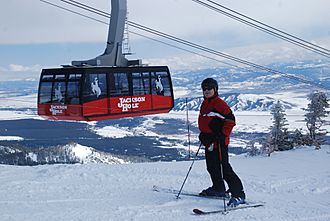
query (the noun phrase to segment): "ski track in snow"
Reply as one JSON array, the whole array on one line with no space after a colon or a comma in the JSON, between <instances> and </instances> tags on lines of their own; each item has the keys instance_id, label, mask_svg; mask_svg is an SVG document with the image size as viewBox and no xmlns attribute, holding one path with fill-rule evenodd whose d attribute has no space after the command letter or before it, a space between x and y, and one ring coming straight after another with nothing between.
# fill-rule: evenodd
<instances>
[{"instance_id":1,"label":"ski track in snow","mask_svg":"<svg viewBox=\"0 0 330 221\"><path fill-rule=\"evenodd\" d=\"M0 221L19 220L31 221L44 220L151 220L208 220L223 219L228 221L233 220L279 220L283 221L302 220L316 220L323 221L330 220L330 192L329 145L317 151L310 147L291 151L274 153L271 157L260 156L256 157L235 156L230 158L232 165L243 181L248 200L265 202L265 207L233 211L226 215L218 214L203 216L193 215L192 209L197 208L208 210L214 210L222 208L223 202L218 200L183 196L178 200L171 194L152 191L152 185L179 189L192 162L166 162L106 165L106 164L47 165L31 167L0 165ZM205 166L205 160L195 162L187 181L184 190L197 192L211 184Z\"/></svg>"}]
</instances>

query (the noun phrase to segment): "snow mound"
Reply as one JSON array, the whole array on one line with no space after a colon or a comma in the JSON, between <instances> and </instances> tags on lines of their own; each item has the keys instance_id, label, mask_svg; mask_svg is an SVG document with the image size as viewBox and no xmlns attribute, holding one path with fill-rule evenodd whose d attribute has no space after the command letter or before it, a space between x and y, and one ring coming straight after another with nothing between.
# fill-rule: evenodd
<instances>
[{"instance_id":1,"label":"snow mound","mask_svg":"<svg viewBox=\"0 0 330 221\"><path fill-rule=\"evenodd\" d=\"M97 163L116 164L120 164L129 163L124 160L114 156L108 153L99 151L91 147L87 147L79 144L73 143L75 144L69 144L63 147L63 148L68 149L71 153L72 151L73 156L79 159L81 163Z\"/></svg>"}]
</instances>

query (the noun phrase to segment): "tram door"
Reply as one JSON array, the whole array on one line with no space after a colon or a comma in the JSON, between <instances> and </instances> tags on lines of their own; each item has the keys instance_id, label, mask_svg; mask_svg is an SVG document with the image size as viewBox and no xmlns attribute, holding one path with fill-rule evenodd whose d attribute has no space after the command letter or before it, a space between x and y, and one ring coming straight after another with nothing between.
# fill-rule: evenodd
<instances>
[{"instance_id":1,"label":"tram door","mask_svg":"<svg viewBox=\"0 0 330 221\"><path fill-rule=\"evenodd\" d=\"M132 73L132 107L135 107L131 110L134 111L134 109L138 111L144 111L148 110L148 111L152 110L152 97L150 91L150 73L148 72L143 72L139 73Z\"/></svg>"},{"instance_id":2,"label":"tram door","mask_svg":"<svg viewBox=\"0 0 330 221\"><path fill-rule=\"evenodd\" d=\"M129 89L129 77L128 73L110 73L109 76L109 83L110 91L109 89L110 95L110 114L118 114L123 112L127 112L130 110L127 105L131 103L127 99L130 98Z\"/></svg>"}]
</instances>

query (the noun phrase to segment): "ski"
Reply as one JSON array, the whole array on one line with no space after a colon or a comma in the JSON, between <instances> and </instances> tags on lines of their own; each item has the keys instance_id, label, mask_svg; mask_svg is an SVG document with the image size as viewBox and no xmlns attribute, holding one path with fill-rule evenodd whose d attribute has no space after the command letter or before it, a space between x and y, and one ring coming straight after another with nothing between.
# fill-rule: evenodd
<instances>
[{"instance_id":1,"label":"ski","mask_svg":"<svg viewBox=\"0 0 330 221\"><path fill-rule=\"evenodd\" d=\"M193 209L193 213L197 215L202 215L215 214L219 213L224 215L231 211L243 209L252 208L261 207L265 205L262 203L245 203L247 204L242 204L235 207L228 207L227 206L226 211L223 209L220 210L206 211L196 208L197 209Z\"/></svg>"},{"instance_id":2,"label":"ski","mask_svg":"<svg viewBox=\"0 0 330 221\"><path fill-rule=\"evenodd\" d=\"M229 199L229 195L228 197L224 197L208 196L199 195L199 193L190 192L184 191L183 191L179 194L181 195L194 197L198 197L203 198L223 200L224 199L228 200ZM179 190L171 188L165 188L154 185L153 187L153 191L160 192L168 193L173 194L178 194L179 192Z\"/></svg>"}]
</instances>

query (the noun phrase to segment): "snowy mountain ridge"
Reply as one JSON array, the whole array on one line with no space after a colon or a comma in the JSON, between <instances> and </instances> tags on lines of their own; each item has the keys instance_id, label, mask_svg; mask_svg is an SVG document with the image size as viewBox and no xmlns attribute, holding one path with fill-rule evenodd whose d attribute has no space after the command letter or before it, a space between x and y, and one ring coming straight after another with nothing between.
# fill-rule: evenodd
<instances>
[{"instance_id":1,"label":"snowy mountain ridge","mask_svg":"<svg viewBox=\"0 0 330 221\"><path fill-rule=\"evenodd\" d=\"M200 94L200 84L205 77L212 77L219 81L219 89L222 93L265 94L278 93L282 91L299 91L303 90L307 91L318 89L313 85L303 83L311 81L314 84L321 84L325 87L330 84L330 79L329 75L330 69L330 65L327 61L319 60L306 60L306 61L286 63L276 63L267 65L271 69L276 70L285 74L276 74L262 71L257 69L230 67L218 67L201 69L195 70L179 71L172 74L174 86L179 88L182 87L190 92L186 94L190 94L196 95ZM292 75L301 79L304 81L298 81L286 76L286 74Z\"/></svg>"},{"instance_id":2,"label":"snowy mountain ridge","mask_svg":"<svg viewBox=\"0 0 330 221\"><path fill-rule=\"evenodd\" d=\"M277 101L276 99L266 95L260 94L259 95L255 94L251 94L229 93L225 93L220 95L221 98L226 101L233 111L269 111L271 108ZM175 105L173 109L175 111L183 111L187 110L187 104L188 106L188 110L199 111L202 103L204 99L201 96L196 98L179 98L175 99ZM282 105L283 105L285 109L293 109L291 108L297 105L284 101L282 101Z\"/></svg>"}]
</instances>

